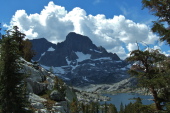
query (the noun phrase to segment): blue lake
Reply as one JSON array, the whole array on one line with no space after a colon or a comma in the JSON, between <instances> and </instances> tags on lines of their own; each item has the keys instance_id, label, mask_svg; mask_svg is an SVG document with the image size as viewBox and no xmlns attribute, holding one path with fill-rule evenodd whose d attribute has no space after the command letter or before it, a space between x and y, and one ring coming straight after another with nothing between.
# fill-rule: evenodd
<instances>
[{"instance_id":1,"label":"blue lake","mask_svg":"<svg viewBox=\"0 0 170 113\"><path fill-rule=\"evenodd\" d=\"M143 95L135 93L120 93L115 95L108 94L104 94L104 96L112 97L111 98L111 100L110 101L106 101L107 104L108 103L109 104L110 103L114 104L119 111L120 107L121 102L122 104L125 105L126 105L130 103L130 102L134 102L136 101L132 98L136 98L140 97L142 99L142 103L145 105L148 105L153 103L153 101L149 99L153 99L154 98L150 95ZM100 102L102 103L100 104L104 104L106 102Z\"/></svg>"}]
</instances>

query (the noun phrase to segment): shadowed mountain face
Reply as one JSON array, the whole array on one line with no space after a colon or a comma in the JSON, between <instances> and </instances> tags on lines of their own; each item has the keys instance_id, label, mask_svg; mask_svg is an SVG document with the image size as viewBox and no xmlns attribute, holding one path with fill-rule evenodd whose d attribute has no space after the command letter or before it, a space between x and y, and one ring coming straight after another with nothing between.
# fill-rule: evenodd
<instances>
[{"instance_id":1,"label":"shadowed mountain face","mask_svg":"<svg viewBox=\"0 0 170 113\"><path fill-rule=\"evenodd\" d=\"M43 38L39 39L31 40L33 47L37 54L36 55L32 60L37 61L47 69L51 68L55 74L59 76L69 83L73 85L87 84L94 83L111 83L119 81L127 77L126 71L128 67L127 68L127 63L119 58L116 53L108 53L102 46L98 47L95 45L93 43L87 36L83 36L72 32L66 36L66 40L56 45L50 42Z\"/></svg>"}]
</instances>

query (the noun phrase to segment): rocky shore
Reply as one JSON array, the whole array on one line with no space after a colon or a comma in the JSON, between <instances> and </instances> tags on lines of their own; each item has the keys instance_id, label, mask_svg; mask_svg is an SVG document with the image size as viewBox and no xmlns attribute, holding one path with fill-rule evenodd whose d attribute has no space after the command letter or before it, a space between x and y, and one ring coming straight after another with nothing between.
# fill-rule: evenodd
<instances>
[{"instance_id":1,"label":"rocky shore","mask_svg":"<svg viewBox=\"0 0 170 113\"><path fill-rule=\"evenodd\" d=\"M106 96L102 96L102 94L100 93L89 92L83 91L77 91L76 93L78 101L81 103L87 104L93 102L94 102L109 101L110 99L110 98Z\"/></svg>"}]
</instances>

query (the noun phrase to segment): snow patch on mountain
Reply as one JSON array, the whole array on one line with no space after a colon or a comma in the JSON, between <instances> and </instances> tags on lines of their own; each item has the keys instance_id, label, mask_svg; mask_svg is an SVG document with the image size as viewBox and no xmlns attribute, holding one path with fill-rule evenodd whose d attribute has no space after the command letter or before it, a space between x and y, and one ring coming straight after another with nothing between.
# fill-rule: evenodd
<instances>
[{"instance_id":1,"label":"snow patch on mountain","mask_svg":"<svg viewBox=\"0 0 170 113\"><path fill-rule=\"evenodd\" d=\"M120 61L114 61L117 63L122 63L122 60L118 60Z\"/></svg>"},{"instance_id":2,"label":"snow patch on mountain","mask_svg":"<svg viewBox=\"0 0 170 113\"><path fill-rule=\"evenodd\" d=\"M70 66L72 67L72 71L78 67L80 65L75 65L77 66Z\"/></svg>"},{"instance_id":3,"label":"snow patch on mountain","mask_svg":"<svg viewBox=\"0 0 170 113\"><path fill-rule=\"evenodd\" d=\"M46 52L45 52L43 53L42 53L38 61L40 61L43 56L44 56Z\"/></svg>"},{"instance_id":4,"label":"snow patch on mountain","mask_svg":"<svg viewBox=\"0 0 170 113\"><path fill-rule=\"evenodd\" d=\"M96 50L90 49L90 51L94 51L98 53L103 53L101 52Z\"/></svg>"},{"instance_id":5,"label":"snow patch on mountain","mask_svg":"<svg viewBox=\"0 0 170 113\"><path fill-rule=\"evenodd\" d=\"M119 70L124 70L122 71L128 70L126 68L122 68Z\"/></svg>"},{"instance_id":6,"label":"snow patch on mountain","mask_svg":"<svg viewBox=\"0 0 170 113\"><path fill-rule=\"evenodd\" d=\"M78 57L77 61L80 62L91 58L91 55L89 54L85 54L81 52L75 52Z\"/></svg>"},{"instance_id":7,"label":"snow patch on mountain","mask_svg":"<svg viewBox=\"0 0 170 113\"><path fill-rule=\"evenodd\" d=\"M53 51L56 50L52 47L51 47L46 51Z\"/></svg>"},{"instance_id":8,"label":"snow patch on mountain","mask_svg":"<svg viewBox=\"0 0 170 113\"><path fill-rule=\"evenodd\" d=\"M85 75L83 78L83 80L88 81L89 81Z\"/></svg>"},{"instance_id":9,"label":"snow patch on mountain","mask_svg":"<svg viewBox=\"0 0 170 113\"><path fill-rule=\"evenodd\" d=\"M91 66L95 66L95 63L90 63Z\"/></svg>"},{"instance_id":10,"label":"snow patch on mountain","mask_svg":"<svg viewBox=\"0 0 170 113\"><path fill-rule=\"evenodd\" d=\"M131 64L130 64L125 67L129 69L133 66Z\"/></svg>"},{"instance_id":11,"label":"snow patch on mountain","mask_svg":"<svg viewBox=\"0 0 170 113\"><path fill-rule=\"evenodd\" d=\"M95 61L98 60L113 60L109 57L101 57L103 58L94 59Z\"/></svg>"},{"instance_id":12,"label":"snow patch on mountain","mask_svg":"<svg viewBox=\"0 0 170 113\"><path fill-rule=\"evenodd\" d=\"M46 52L45 52L41 54L41 57L45 55Z\"/></svg>"},{"instance_id":13,"label":"snow patch on mountain","mask_svg":"<svg viewBox=\"0 0 170 113\"><path fill-rule=\"evenodd\" d=\"M68 57L66 57L66 61L69 66L71 62L71 61L68 60Z\"/></svg>"},{"instance_id":14,"label":"snow patch on mountain","mask_svg":"<svg viewBox=\"0 0 170 113\"><path fill-rule=\"evenodd\" d=\"M47 70L52 71L54 71L51 73L60 74L65 74L65 72L63 68L61 67L52 67L54 66L51 67L43 65L40 65Z\"/></svg>"}]
</instances>

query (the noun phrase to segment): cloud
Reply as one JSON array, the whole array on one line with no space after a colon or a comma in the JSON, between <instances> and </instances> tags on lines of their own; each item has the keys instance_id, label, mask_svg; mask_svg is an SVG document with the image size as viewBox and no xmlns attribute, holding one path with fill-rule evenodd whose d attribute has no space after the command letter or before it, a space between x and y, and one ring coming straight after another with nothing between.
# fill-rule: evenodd
<instances>
[{"instance_id":1,"label":"cloud","mask_svg":"<svg viewBox=\"0 0 170 113\"><path fill-rule=\"evenodd\" d=\"M97 4L101 2L101 0L94 0L93 4Z\"/></svg>"},{"instance_id":2,"label":"cloud","mask_svg":"<svg viewBox=\"0 0 170 113\"><path fill-rule=\"evenodd\" d=\"M126 57L128 56L127 53L125 51L125 50L126 49L121 46L117 46L107 51L115 53L122 59L128 58Z\"/></svg>"},{"instance_id":3,"label":"cloud","mask_svg":"<svg viewBox=\"0 0 170 113\"><path fill-rule=\"evenodd\" d=\"M128 43L127 46L126 46L129 51L130 52L134 50L138 49L138 45L135 43Z\"/></svg>"},{"instance_id":4,"label":"cloud","mask_svg":"<svg viewBox=\"0 0 170 113\"><path fill-rule=\"evenodd\" d=\"M53 2L48 2L50 3L46 6L44 8L40 13L40 14L37 13L28 15L25 10L18 10L12 18L10 23L10 27L11 26L17 25L20 29L22 32L26 34L27 38L32 39L41 38L43 37L50 41L54 43L57 43L65 40L65 38L68 33L73 31L80 34L88 36L93 42L95 44L98 46L103 46L109 51L117 53L121 58L125 58L126 56L125 48L121 47L122 43L124 43L126 48L130 51L134 50L135 48L135 43L138 42L143 42L147 44L153 44L157 39L158 41L158 37L151 32L149 27L147 25L143 24L136 23L131 20L126 19L123 15L120 15L116 16L116 15L112 18L107 19L104 14L92 15L87 15L85 10L81 9L82 8L77 7L72 10L68 12L65 8L54 4Z\"/></svg>"}]
</instances>

